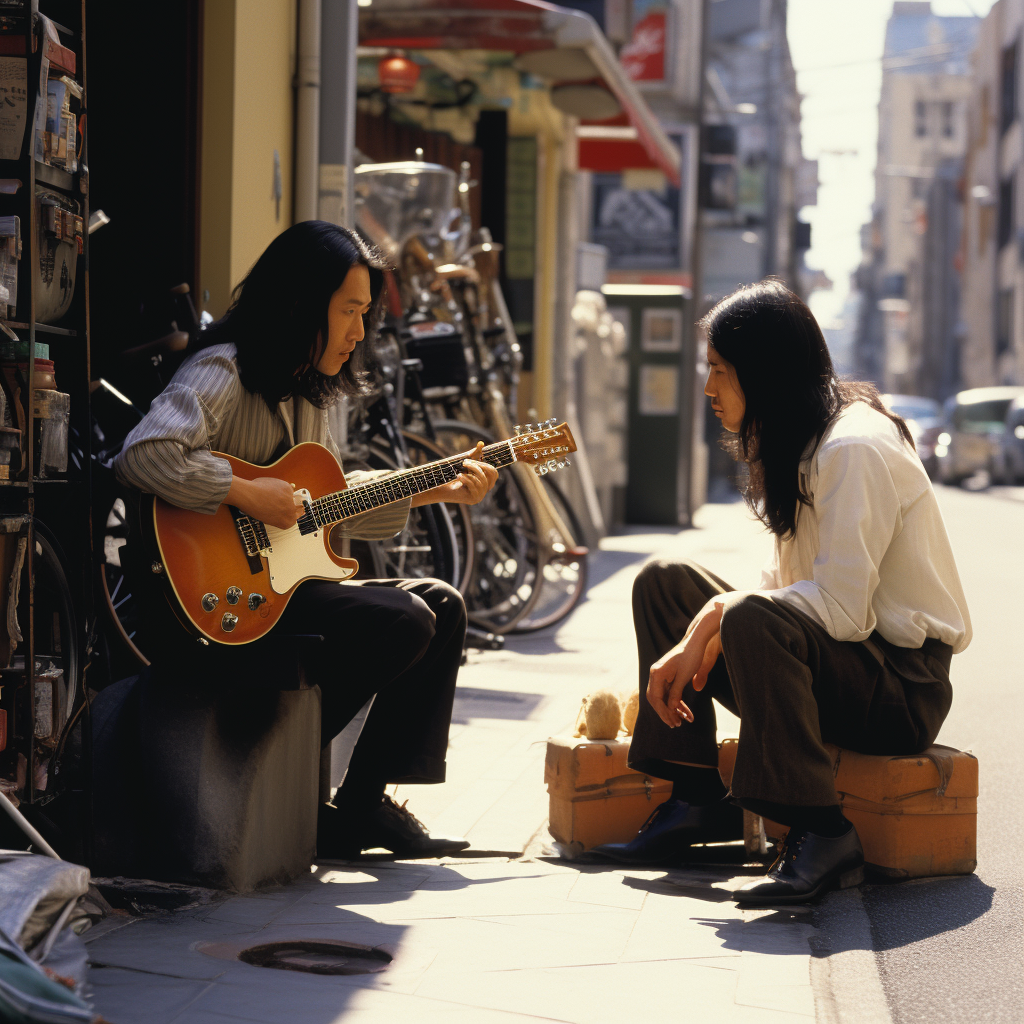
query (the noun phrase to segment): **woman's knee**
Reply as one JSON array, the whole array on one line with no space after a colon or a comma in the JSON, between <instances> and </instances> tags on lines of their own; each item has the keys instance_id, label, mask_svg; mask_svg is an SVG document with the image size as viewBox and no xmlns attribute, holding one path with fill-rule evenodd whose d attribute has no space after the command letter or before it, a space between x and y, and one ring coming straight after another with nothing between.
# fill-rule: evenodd
<instances>
[{"instance_id":1,"label":"woman's knee","mask_svg":"<svg viewBox=\"0 0 1024 1024\"><path fill-rule=\"evenodd\" d=\"M727 661L749 652L760 658L765 657L767 646L773 643L782 643L793 653L798 655L807 646L796 634L782 611L766 594L760 593L724 594L724 606L720 626L720 637L723 651Z\"/></svg>"},{"instance_id":2,"label":"woman's knee","mask_svg":"<svg viewBox=\"0 0 1024 1024\"><path fill-rule=\"evenodd\" d=\"M638 573L633 586L634 598L646 594L659 592L669 589L676 589L674 585L681 575L690 576L692 572L699 569L696 564L687 560L677 560L654 558L645 563Z\"/></svg>"}]
</instances>

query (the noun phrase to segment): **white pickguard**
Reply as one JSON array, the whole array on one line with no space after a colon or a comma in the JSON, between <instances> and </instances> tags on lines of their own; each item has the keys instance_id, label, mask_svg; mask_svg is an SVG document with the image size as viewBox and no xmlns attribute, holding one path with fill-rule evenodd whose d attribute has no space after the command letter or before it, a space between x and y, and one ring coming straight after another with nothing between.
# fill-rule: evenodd
<instances>
[{"instance_id":1,"label":"white pickguard","mask_svg":"<svg viewBox=\"0 0 1024 1024\"><path fill-rule=\"evenodd\" d=\"M271 586L275 593L285 594L301 580L312 577L336 580L346 579L354 574L354 570L343 568L334 563L328 555L325 546L324 530L302 536L297 526L283 530L267 525L266 529L270 544L270 552L267 557ZM309 492L304 490L295 492L310 501Z\"/></svg>"}]
</instances>

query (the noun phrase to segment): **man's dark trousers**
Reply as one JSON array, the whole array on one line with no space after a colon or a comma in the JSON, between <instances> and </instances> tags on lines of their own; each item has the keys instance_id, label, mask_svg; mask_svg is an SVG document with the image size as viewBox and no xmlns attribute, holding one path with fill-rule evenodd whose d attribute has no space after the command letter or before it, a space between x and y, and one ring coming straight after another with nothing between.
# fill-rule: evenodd
<instances>
[{"instance_id":1,"label":"man's dark trousers","mask_svg":"<svg viewBox=\"0 0 1024 1024\"><path fill-rule=\"evenodd\" d=\"M808 616L759 592L730 599L721 623L722 653L701 692L695 692L689 683L682 694L695 719L672 729L663 723L645 698L650 665L682 639L691 620L710 598L734 589L693 562L651 561L641 570L633 588L633 608L639 658L640 709L629 754L630 767L667 780L686 775L676 765L717 766L716 724L712 698L741 718L740 736L731 795L755 812L768 806L821 807L838 804L826 742L867 754L908 754L921 752L933 743L951 704L950 646L929 638L919 650L893 646L875 632L868 643L837 641Z\"/></svg>"}]
</instances>

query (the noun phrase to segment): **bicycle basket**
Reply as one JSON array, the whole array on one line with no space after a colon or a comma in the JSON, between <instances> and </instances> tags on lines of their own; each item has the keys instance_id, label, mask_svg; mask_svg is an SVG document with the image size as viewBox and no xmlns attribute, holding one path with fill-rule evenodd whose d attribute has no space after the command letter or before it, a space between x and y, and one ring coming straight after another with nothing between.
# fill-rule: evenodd
<instances>
[{"instance_id":1,"label":"bicycle basket","mask_svg":"<svg viewBox=\"0 0 1024 1024\"><path fill-rule=\"evenodd\" d=\"M421 385L425 389L453 386L463 388L468 384L469 370L460 332L451 324L437 321L429 321L410 325L403 336L408 357L418 359L422 362L423 368L420 372Z\"/></svg>"}]
</instances>

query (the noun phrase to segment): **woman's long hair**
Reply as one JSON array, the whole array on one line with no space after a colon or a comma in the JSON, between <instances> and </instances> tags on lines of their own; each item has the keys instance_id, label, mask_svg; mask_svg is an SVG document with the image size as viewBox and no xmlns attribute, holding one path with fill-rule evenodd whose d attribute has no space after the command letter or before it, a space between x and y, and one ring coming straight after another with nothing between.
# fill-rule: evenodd
<instances>
[{"instance_id":1,"label":"woman's long hair","mask_svg":"<svg viewBox=\"0 0 1024 1024\"><path fill-rule=\"evenodd\" d=\"M875 385L865 382L844 382L837 377L824 337L810 309L796 294L775 279L741 288L717 304L700 322L710 346L734 367L747 404L739 431L725 441L726 448L750 468L744 498L756 515L776 536L783 537L794 532L799 504L812 504L799 482L799 464L809 445L817 443L840 410L854 401L863 401L892 420L913 448L913 439L904 421L884 408Z\"/></svg>"},{"instance_id":2,"label":"woman's long hair","mask_svg":"<svg viewBox=\"0 0 1024 1024\"><path fill-rule=\"evenodd\" d=\"M236 345L240 381L248 391L262 396L271 410L290 395L301 395L323 409L343 394L362 394L373 380L373 339L382 317L385 298L385 271L389 268L383 256L351 230L323 221L303 221L277 235L233 292L232 304L223 317L202 332L198 341L201 347L227 343ZM338 374L327 377L315 369L328 339L328 308L332 295L340 288L350 270L360 264L369 270L372 306L364 318L365 337Z\"/></svg>"}]
</instances>

